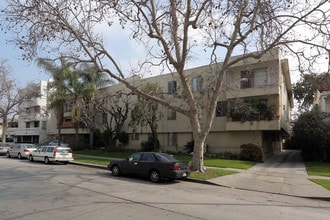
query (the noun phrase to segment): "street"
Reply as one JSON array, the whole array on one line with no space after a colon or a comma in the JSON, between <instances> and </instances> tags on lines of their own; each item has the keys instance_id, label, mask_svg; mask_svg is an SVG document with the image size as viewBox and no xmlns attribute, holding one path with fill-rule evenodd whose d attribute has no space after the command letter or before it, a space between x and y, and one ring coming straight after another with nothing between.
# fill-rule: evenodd
<instances>
[{"instance_id":1,"label":"street","mask_svg":"<svg viewBox=\"0 0 330 220\"><path fill-rule=\"evenodd\" d=\"M0 156L0 175L1 179L0 190L1 194L0 201L0 219L4 220L17 219L45 219L49 220L56 219L77 219L81 220L88 219L155 219L159 220L164 219L267 219L328 219L330 214L330 203L322 200L300 198L291 196L285 196L272 193L264 193L185 181L165 182L157 184L152 183L145 179L126 177L112 177L110 171L74 165L32 163L27 160L20 160L7 158Z\"/></svg>"}]
</instances>

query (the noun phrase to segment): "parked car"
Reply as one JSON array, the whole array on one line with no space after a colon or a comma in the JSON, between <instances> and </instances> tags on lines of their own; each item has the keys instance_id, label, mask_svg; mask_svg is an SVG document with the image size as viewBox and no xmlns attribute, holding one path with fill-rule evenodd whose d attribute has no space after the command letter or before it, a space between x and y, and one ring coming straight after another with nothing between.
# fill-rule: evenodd
<instances>
[{"instance_id":1,"label":"parked car","mask_svg":"<svg viewBox=\"0 0 330 220\"><path fill-rule=\"evenodd\" d=\"M7 156L8 158L13 157L17 157L18 159L27 158L29 158L28 157L30 153L31 152L37 149L37 145L28 143L17 143L11 148L7 151Z\"/></svg>"},{"instance_id":2,"label":"parked car","mask_svg":"<svg viewBox=\"0 0 330 220\"><path fill-rule=\"evenodd\" d=\"M13 145L12 143L8 144L10 143L2 143L1 141L0 146L0 155L6 155L10 148L14 146Z\"/></svg>"},{"instance_id":3,"label":"parked car","mask_svg":"<svg viewBox=\"0 0 330 220\"><path fill-rule=\"evenodd\" d=\"M181 162L176 159L172 156L164 153L152 152L139 152L131 154L127 159L119 160L113 160L109 163L108 168L111 171L113 176L118 176L122 174L132 175L144 177L148 177L153 182L158 182L164 179L178 179L187 178L190 174L190 166L188 162Z\"/></svg>"},{"instance_id":4,"label":"parked car","mask_svg":"<svg viewBox=\"0 0 330 220\"><path fill-rule=\"evenodd\" d=\"M41 161L47 164L51 163L52 162L61 162L65 164L69 162L74 160L73 157L73 153L71 148L69 147L56 146L52 146L48 145L49 146L42 146L38 148L34 151L30 152L29 157L28 157L31 162L34 161Z\"/></svg>"},{"instance_id":5,"label":"parked car","mask_svg":"<svg viewBox=\"0 0 330 220\"><path fill-rule=\"evenodd\" d=\"M53 140L49 142L48 145L58 146L58 142L59 144L58 140ZM68 147L69 145L69 144L62 141L60 142L60 146L64 147Z\"/></svg>"}]
</instances>

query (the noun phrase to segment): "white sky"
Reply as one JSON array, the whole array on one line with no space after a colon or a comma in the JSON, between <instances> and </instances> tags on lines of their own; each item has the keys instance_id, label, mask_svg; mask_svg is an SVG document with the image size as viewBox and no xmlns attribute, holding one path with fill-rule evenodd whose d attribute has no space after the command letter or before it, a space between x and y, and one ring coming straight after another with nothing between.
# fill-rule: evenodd
<instances>
[{"instance_id":1,"label":"white sky","mask_svg":"<svg viewBox=\"0 0 330 220\"><path fill-rule=\"evenodd\" d=\"M0 30L0 59L4 59L8 60L8 64L12 69L13 78L16 79L17 84L21 86L25 86L30 82L37 82L41 80L48 80L51 76L43 70L37 67L35 62L30 62L22 60L21 54L21 50L16 46L11 43L7 43L6 40L8 40L12 37L9 33L5 34L4 32ZM144 48L140 45L136 45L132 40L128 40L128 31L123 31L120 27L116 27L115 31L111 28L107 28L107 30L111 30L111 32L104 32L103 35L108 48L112 51L114 51L115 57L119 62L120 66L124 69L128 71L131 66L137 64L139 58L143 58L143 54L145 53ZM297 64L293 58L287 57L289 60L289 64L291 72L291 79L292 83L298 82L299 77L299 73L292 70L297 69ZM193 54L199 58L194 60L193 65L188 65L188 67L193 67L208 64L207 57L203 58L203 53ZM99 29L104 30L105 28L101 26L95 28ZM4 2L0 2L0 6L2 6ZM166 74L169 71L165 71Z\"/></svg>"}]
</instances>

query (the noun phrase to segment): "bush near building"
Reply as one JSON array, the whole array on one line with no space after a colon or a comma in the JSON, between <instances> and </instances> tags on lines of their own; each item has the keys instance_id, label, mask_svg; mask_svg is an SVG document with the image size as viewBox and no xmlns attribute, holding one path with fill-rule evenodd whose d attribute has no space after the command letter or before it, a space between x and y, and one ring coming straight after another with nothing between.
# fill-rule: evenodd
<instances>
[{"instance_id":1,"label":"bush near building","mask_svg":"<svg viewBox=\"0 0 330 220\"><path fill-rule=\"evenodd\" d=\"M241 145L241 149L240 158L242 160L246 160L256 162L262 162L263 160L262 152L261 148L257 145L250 143L249 144L245 144Z\"/></svg>"},{"instance_id":2,"label":"bush near building","mask_svg":"<svg viewBox=\"0 0 330 220\"><path fill-rule=\"evenodd\" d=\"M323 161L330 162L330 113L323 113L316 110L312 110L314 111L307 112L300 115L293 128L293 133L291 139L287 142L287 147L291 149L299 149L302 151L302 155L305 161Z\"/></svg>"}]
</instances>

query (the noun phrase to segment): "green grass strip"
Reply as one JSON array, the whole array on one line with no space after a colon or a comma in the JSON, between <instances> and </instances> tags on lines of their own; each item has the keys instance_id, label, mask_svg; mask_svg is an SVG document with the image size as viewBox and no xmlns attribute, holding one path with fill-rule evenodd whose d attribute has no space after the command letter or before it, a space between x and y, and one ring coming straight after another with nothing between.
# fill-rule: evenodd
<instances>
[{"instance_id":1,"label":"green grass strip","mask_svg":"<svg viewBox=\"0 0 330 220\"><path fill-rule=\"evenodd\" d=\"M310 179L311 181L315 183L320 185L328 190L330 190L330 180L320 179Z\"/></svg>"},{"instance_id":2,"label":"green grass strip","mask_svg":"<svg viewBox=\"0 0 330 220\"><path fill-rule=\"evenodd\" d=\"M226 175L228 175L237 173L239 172L229 170L217 169L211 168L207 168L204 173L198 172L191 172L191 175L188 177L191 178L202 180L207 180L219 177Z\"/></svg>"},{"instance_id":3,"label":"green grass strip","mask_svg":"<svg viewBox=\"0 0 330 220\"><path fill-rule=\"evenodd\" d=\"M307 171L308 175L319 176L326 176L330 177L330 163L320 162L306 162L305 164Z\"/></svg>"}]
</instances>

